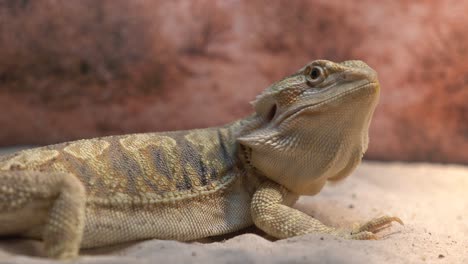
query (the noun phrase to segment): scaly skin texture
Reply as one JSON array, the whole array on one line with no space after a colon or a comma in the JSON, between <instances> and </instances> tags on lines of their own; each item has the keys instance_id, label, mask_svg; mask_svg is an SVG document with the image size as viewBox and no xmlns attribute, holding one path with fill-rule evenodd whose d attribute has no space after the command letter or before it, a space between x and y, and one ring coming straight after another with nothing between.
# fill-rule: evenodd
<instances>
[{"instance_id":1,"label":"scaly skin texture","mask_svg":"<svg viewBox=\"0 0 468 264\"><path fill-rule=\"evenodd\" d=\"M270 86L254 100L255 113L248 117L222 127L183 131L115 136L70 142L23 151L0 158L0 235L14 235L44 240L46 253L49 257L67 259L76 257L80 249L151 238L187 241L232 232L254 224L272 236L282 238L311 233L326 233L349 239L376 239L375 232L395 221L402 223L399 218L386 216L372 220L353 230L341 230L326 226L310 216L290 207L300 195L313 195L320 191L327 180L336 181L349 175L358 164L367 148L369 123L379 96L379 86L376 73L362 61L346 61L341 63L319 60L308 64L292 75Z\"/></svg>"}]
</instances>

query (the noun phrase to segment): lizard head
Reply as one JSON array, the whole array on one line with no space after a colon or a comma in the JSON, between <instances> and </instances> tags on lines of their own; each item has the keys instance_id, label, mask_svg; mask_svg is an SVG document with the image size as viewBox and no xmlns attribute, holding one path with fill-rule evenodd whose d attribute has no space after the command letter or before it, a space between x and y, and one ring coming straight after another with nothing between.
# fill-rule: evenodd
<instances>
[{"instance_id":1,"label":"lizard head","mask_svg":"<svg viewBox=\"0 0 468 264\"><path fill-rule=\"evenodd\" d=\"M250 164L261 174L298 194L315 194L323 187L327 180L337 180L345 177L359 164L368 144L368 130L371 118L378 101L380 88L376 72L362 61L347 61L339 63L323 60L318 60L310 63L292 75L268 87L253 103L255 111L250 123L238 139L244 150Z\"/></svg>"}]
</instances>

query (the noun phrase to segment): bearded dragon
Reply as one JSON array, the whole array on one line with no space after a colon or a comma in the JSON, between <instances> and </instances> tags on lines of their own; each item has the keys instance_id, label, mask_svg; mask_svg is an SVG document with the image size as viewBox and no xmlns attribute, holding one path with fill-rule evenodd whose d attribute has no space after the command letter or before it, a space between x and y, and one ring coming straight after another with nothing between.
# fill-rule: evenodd
<instances>
[{"instance_id":1,"label":"bearded dragon","mask_svg":"<svg viewBox=\"0 0 468 264\"><path fill-rule=\"evenodd\" d=\"M0 236L19 236L42 240L46 255L52 258L67 259L78 257L80 248L98 247L122 242L155 238L169 240L188 241L232 232L253 225L277 239L312 233L330 234L349 239L376 239L375 232L395 221L402 223L398 217L386 216L374 219L354 229L339 229L322 224L319 220L291 207L300 195L314 195L322 189L327 181L337 181L350 174L360 162L368 145L368 128L379 97L380 88L376 72L362 61L346 61L339 63L316 59L293 74L273 84L260 94L253 103L255 111L252 115L221 127L169 132L122 135L75 141L31 149L0 157Z\"/></svg>"}]
</instances>

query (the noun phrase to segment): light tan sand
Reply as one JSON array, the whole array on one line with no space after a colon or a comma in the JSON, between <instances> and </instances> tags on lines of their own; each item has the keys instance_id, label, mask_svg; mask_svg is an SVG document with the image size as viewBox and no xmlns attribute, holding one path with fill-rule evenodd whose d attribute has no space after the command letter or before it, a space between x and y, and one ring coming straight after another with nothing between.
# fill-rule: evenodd
<instances>
[{"instance_id":1,"label":"light tan sand","mask_svg":"<svg viewBox=\"0 0 468 264\"><path fill-rule=\"evenodd\" d=\"M419 164L410 165L395 163L385 163L365 162L354 174L344 181L334 186L327 186L319 195L312 197L302 197L296 207L320 219L327 224L338 226L351 226L356 222L361 222L385 214L397 215L403 219L405 226L394 225L389 229L381 233L382 239L377 241L352 241L339 239L324 235L310 235L272 242L258 235L250 233L239 235L221 242L205 243L186 243L152 240L108 248L82 252L82 256L76 263L281 263L291 262L298 263L468 263L468 167ZM5 240L0 242L0 263L48 263L48 259L33 257L40 253L41 244L37 242L20 240Z\"/></svg>"}]
</instances>

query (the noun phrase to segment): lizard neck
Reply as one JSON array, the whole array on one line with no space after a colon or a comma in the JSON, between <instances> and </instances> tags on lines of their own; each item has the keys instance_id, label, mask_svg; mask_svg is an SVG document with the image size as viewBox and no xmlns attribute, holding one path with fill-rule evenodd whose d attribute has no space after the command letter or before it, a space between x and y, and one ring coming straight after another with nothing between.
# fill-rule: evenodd
<instances>
[{"instance_id":1,"label":"lizard neck","mask_svg":"<svg viewBox=\"0 0 468 264\"><path fill-rule=\"evenodd\" d=\"M245 177L243 177L243 184L245 188L249 193L253 194L254 192L260 184L269 179L256 170L255 168L251 163L250 159L251 149L240 144L236 139L247 134L261 127L262 122L258 115L254 113L242 119L238 120L226 125L225 128L227 128L231 131L233 136L231 143L235 145L236 151L236 158L240 167L243 169Z\"/></svg>"}]
</instances>

